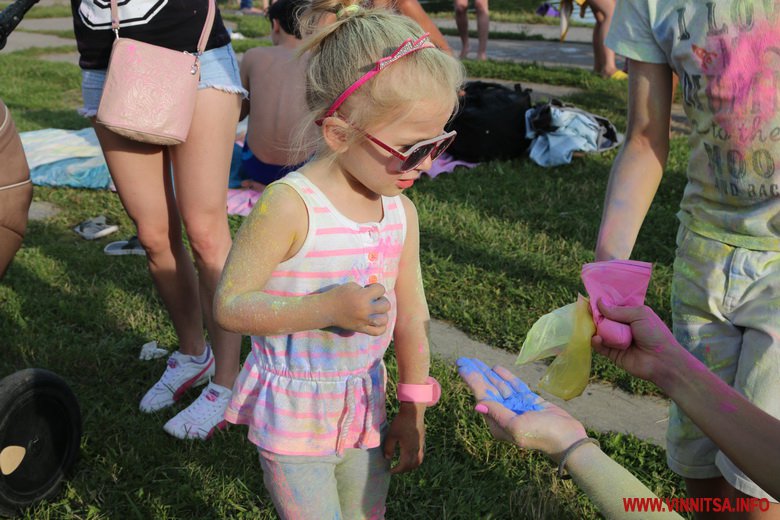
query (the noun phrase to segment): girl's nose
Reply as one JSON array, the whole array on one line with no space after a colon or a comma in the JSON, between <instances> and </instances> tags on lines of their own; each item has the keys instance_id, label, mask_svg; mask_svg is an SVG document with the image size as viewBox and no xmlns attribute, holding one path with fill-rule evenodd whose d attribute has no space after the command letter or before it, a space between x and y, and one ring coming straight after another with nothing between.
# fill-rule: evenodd
<instances>
[{"instance_id":1,"label":"girl's nose","mask_svg":"<svg viewBox=\"0 0 780 520\"><path fill-rule=\"evenodd\" d=\"M433 161L431 158L431 154L430 154L426 156L426 157L418 166L413 169L423 172L427 171L432 167Z\"/></svg>"}]
</instances>

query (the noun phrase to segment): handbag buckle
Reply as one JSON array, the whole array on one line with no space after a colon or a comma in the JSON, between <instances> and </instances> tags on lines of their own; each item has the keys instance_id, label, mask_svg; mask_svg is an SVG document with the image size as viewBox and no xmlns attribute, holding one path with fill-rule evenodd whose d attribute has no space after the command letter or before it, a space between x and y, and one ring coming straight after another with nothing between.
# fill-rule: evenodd
<instances>
[{"instance_id":1,"label":"handbag buckle","mask_svg":"<svg viewBox=\"0 0 780 520\"><path fill-rule=\"evenodd\" d=\"M190 73L193 75L197 74L199 70L199 63L200 53L193 54L186 51L184 51L186 55L187 54L192 56L196 59L195 60L192 65Z\"/></svg>"}]
</instances>

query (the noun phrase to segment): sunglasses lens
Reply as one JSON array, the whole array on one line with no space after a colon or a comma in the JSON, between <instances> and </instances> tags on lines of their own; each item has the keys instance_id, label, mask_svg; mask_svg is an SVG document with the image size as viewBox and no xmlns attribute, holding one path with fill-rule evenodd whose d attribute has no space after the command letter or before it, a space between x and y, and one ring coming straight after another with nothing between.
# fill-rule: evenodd
<instances>
[{"instance_id":1,"label":"sunglasses lens","mask_svg":"<svg viewBox=\"0 0 780 520\"><path fill-rule=\"evenodd\" d=\"M432 160L434 160L440 156L453 142L456 136L451 136L446 139L438 143L437 144L436 148L432 151L431 156Z\"/></svg>"},{"instance_id":2,"label":"sunglasses lens","mask_svg":"<svg viewBox=\"0 0 780 520\"><path fill-rule=\"evenodd\" d=\"M436 144L428 144L415 149L407 159L402 162L401 169L403 171L407 171L413 169L425 160L435 148Z\"/></svg>"}]
</instances>

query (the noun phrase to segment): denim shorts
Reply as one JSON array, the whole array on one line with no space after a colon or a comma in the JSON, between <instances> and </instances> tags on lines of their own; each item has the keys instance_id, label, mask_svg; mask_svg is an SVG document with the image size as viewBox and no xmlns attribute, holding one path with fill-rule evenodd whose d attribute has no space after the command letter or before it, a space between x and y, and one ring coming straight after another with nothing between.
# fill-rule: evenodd
<instances>
[{"instance_id":1,"label":"denim shorts","mask_svg":"<svg viewBox=\"0 0 780 520\"><path fill-rule=\"evenodd\" d=\"M231 45L229 44L222 47L209 50L203 53L200 59L200 76L199 89L212 88L231 93L241 94L243 98L247 97L248 93L241 83L237 59ZM92 117L96 115L106 77L106 70L83 69L82 74L82 94L84 105L78 112L85 117Z\"/></svg>"},{"instance_id":2,"label":"denim shorts","mask_svg":"<svg viewBox=\"0 0 780 520\"><path fill-rule=\"evenodd\" d=\"M726 383L770 415L780 419L780 283L780 252L751 250L726 244L700 235L681 225L678 234L672 286L672 306L674 334L678 341ZM693 422L675 403L671 403L667 440L667 462L673 471L686 478L701 479L723 476L729 484L749 496L777 501L750 480ZM728 403L724 402L720 411L725 420L729 420Z\"/></svg>"}]
</instances>

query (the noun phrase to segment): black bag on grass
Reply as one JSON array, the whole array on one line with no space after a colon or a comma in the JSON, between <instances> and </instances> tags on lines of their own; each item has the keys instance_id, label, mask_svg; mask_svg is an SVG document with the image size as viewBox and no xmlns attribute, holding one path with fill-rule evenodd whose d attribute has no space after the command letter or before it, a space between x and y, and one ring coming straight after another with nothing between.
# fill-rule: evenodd
<instances>
[{"instance_id":1,"label":"black bag on grass","mask_svg":"<svg viewBox=\"0 0 780 520\"><path fill-rule=\"evenodd\" d=\"M521 84L515 84L513 89L497 83L474 81L464 85L465 95L461 97L459 110L448 126L448 130L455 130L459 133L447 151L457 159L472 162L478 162L496 159L510 159L524 156L531 142L525 136L525 112L531 108L531 90L522 88Z\"/></svg>"}]
</instances>

